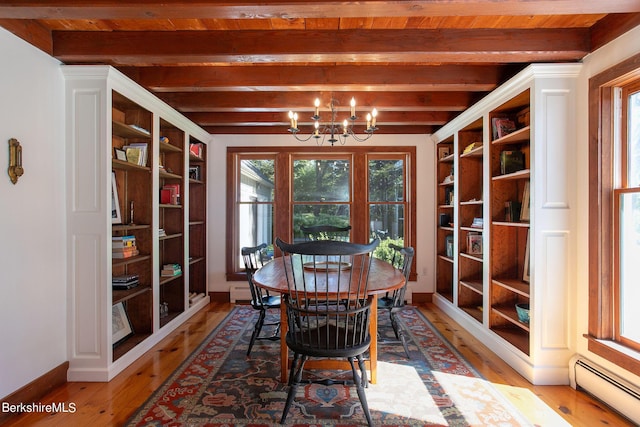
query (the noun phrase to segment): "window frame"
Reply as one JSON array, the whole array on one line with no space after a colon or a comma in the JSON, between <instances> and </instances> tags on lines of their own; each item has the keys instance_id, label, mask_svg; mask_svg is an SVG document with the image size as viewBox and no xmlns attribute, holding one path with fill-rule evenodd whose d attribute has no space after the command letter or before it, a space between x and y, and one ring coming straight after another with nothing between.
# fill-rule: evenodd
<instances>
[{"instance_id":1,"label":"window frame","mask_svg":"<svg viewBox=\"0 0 640 427\"><path fill-rule=\"evenodd\" d=\"M315 157L322 158L350 156L352 160L351 171L351 190L352 194L350 214L352 220L351 241L362 242L369 240L368 167L368 156L388 155L389 159L404 155L406 175L405 202L405 244L413 246L418 254L416 235L416 146L381 146L353 147L349 146L333 147L329 150L324 147L275 147L227 147L227 186L225 255L226 277L228 281L246 280L245 272L234 269L233 255L240 252L236 239L238 228L236 211L237 193L238 158L265 158L272 155L275 159L275 169L276 181L274 207L276 213L274 220L274 240L276 236L293 240L292 219L293 210L292 177L291 172L294 159ZM415 262L411 274L411 280L416 280Z\"/></svg>"},{"instance_id":2,"label":"window frame","mask_svg":"<svg viewBox=\"0 0 640 427\"><path fill-rule=\"evenodd\" d=\"M640 353L617 339L617 306L616 297L618 290L616 283L618 273L617 258L617 236L616 188L620 185L620 142L622 137L620 100L621 88L640 78L640 53L600 73L589 80L589 258L589 300L588 333L584 335L588 342L588 350L627 370L634 372L640 371Z\"/></svg>"}]
</instances>

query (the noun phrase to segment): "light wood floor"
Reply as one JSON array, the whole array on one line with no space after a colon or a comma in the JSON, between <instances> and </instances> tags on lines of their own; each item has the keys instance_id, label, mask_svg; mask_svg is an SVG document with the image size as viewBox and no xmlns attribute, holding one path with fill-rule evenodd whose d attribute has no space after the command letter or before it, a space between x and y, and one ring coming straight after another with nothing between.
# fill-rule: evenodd
<instances>
[{"instance_id":1,"label":"light wood floor","mask_svg":"<svg viewBox=\"0 0 640 427\"><path fill-rule=\"evenodd\" d=\"M106 383L69 383L55 390L39 402L44 403L75 403L76 413L40 414L26 414L10 419L6 426L121 426L149 396L160 385L221 321L234 305L213 302L193 317L110 382ZM603 404L568 386L533 386L473 337L432 304L420 305L421 310L440 331L467 359L483 376L501 389L507 389L513 401L520 401L521 411L534 420L540 413L540 408L532 401L544 402L572 426L592 427L596 425L617 426L633 425L609 409Z\"/></svg>"}]
</instances>

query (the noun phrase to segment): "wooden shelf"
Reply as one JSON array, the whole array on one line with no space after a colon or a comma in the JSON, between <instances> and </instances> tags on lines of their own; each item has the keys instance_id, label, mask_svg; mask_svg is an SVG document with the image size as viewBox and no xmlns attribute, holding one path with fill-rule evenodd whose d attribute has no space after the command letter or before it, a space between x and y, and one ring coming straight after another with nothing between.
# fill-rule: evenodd
<instances>
[{"instance_id":1,"label":"wooden shelf","mask_svg":"<svg viewBox=\"0 0 640 427\"><path fill-rule=\"evenodd\" d=\"M160 169L159 172L159 178L162 179L175 179L182 180L182 176L174 173L168 172L164 169Z\"/></svg>"},{"instance_id":2,"label":"wooden shelf","mask_svg":"<svg viewBox=\"0 0 640 427\"><path fill-rule=\"evenodd\" d=\"M169 234L162 236L159 237L160 242L161 241L179 238L183 236L183 234L181 233L172 233L174 234Z\"/></svg>"},{"instance_id":3,"label":"wooden shelf","mask_svg":"<svg viewBox=\"0 0 640 427\"><path fill-rule=\"evenodd\" d=\"M493 331L526 355L530 354L529 334L523 330L519 328L513 327L508 327L502 326L500 327L492 327L491 330Z\"/></svg>"},{"instance_id":4,"label":"wooden shelf","mask_svg":"<svg viewBox=\"0 0 640 427\"><path fill-rule=\"evenodd\" d=\"M175 152L179 153L183 151L182 150L181 148L173 145L172 144L160 141L159 144L159 148L161 152Z\"/></svg>"},{"instance_id":5,"label":"wooden shelf","mask_svg":"<svg viewBox=\"0 0 640 427\"><path fill-rule=\"evenodd\" d=\"M183 275L181 272L180 274L173 276L160 276L160 284L161 286L169 283L177 279L182 277Z\"/></svg>"},{"instance_id":6,"label":"wooden shelf","mask_svg":"<svg viewBox=\"0 0 640 427\"><path fill-rule=\"evenodd\" d=\"M112 159L112 167L113 169L130 171L134 171L151 172L151 168L147 166L142 166L129 162L116 159Z\"/></svg>"},{"instance_id":7,"label":"wooden shelf","mask_svg":"<svg viewBox=\"0 0 640 427\"><path fill-rule=\"evenodd\" d=\"M519 222L499 221L493 221L491 224L495 226L512 227L524 228L528 228L530 227L530 223L523 222Z\"/></svg>"},{"instance_id":8,"label":"wooden shelf","mask_svg":"<svg viewBox=\"0 0 640 427\"><path fill-rule=\"evenodd\" d=\"M479 146L466 153L461 154L460 157L461 159L466 158L482 158L483 154L483 146Z\"/></svg>"},{"instance_id":9,"label":"wooden shelf","mask_svg":"<svg viewBox=\"0 0 640 427\"><path fill-rule=\"evenodd\" d=\"M160 203L159 208L166 209L182 209L183 207L183 205L179 204L161 204Z\"/></svg>"},{"instance_id":10,"label":"wooden shelf","mask_svg":"<svg viewBox=\"0 0 640 427\"><path fill-rule=\"evenodd\" d=\"M138 296L142 294L147 292L151 292L152 290L151 286L147 285L140 285L134 288L126 290L112 290L112 304L114 305L120 302L124 302L130 299Z\"/></svg>"},{"instance_id":11,"label":"wooden shelf","mask_svg":"<svg viewBox=\"0 0 640 427\"><path fill-rule=\"evenodd\" d=\"M140 262L145 261L151 258L150 255L146 254L144 255L140 255L122 259L113 258L112 260L112 264L114 267L117 266L121 266L128 265Z\"/></svg>"},{"instance_id":12,"label":"wooden shelf","mask_svg":"<svg viewBox=\"0 0 640 427\"><path fill-rule=\"evenodd\" d=\"M501 138L492 141L492 145L497 146L502 145L517 144L524 143L524 142L528 143L530 139L530 125L525 127L517 130Z\"/></svg>"},{"instance_id":13,"label":"wooden shelf","mask_svg":"<svg viewBox=\"0 0 640 427\"><path fill-rule=\"evenodd\" d=\"M124 138L128 138L145 139L150 140L151 136L150 132L146 132L142 131L124 123L116 121L112 121L112 134Z\"/></svg>"},{"instance_id":14,"label":"wooden shelf","mask_svg":"<svg viewBox=\"0 0 640 427\"><path fill-rule=\"evenodd\" d=\"M507 180L512 180L529 179L530 177L530 170L528 169L524 169L519 171L508 174L500 175L493 176L492 179L494 181Z\"/></svg>"},{"instance_id":15,"label":"wooden shelf","mask_svg":"<svg viewBox=\"0 0 640 427\"><path fill-rule=\"evenodd\" d=\"M461 309L468 314L477 321L481 323L483 322L483 311L477 306L460 306Z\"/></svg>"},{"instance_id":16,"label":"wooden shelf","mask_svg":"<svg viewBox=\"0 0 640 427\"><path fill-rule=\"evenodd\" d=\"M517 294L529 298L530 296L530 284L521 280L504 278L494 278L492 281L493 284L501 287Z\"/></svg>"},{"instance_id":17,"label":"wooden shelf","mask_svg":"<svg viewBox=\"0 0 640 427\"><path fill-rule=\"evenodd\" d=\"M474 280L460 280L460 285L463 286L480 295L483 295L483 283L481 279L478 279Z\"/></svg>"},{"instance_id":18,"label":"wooden shelf","mask_svg":"<svg viewBox=\"0 0 640 427\"><path fill-rule=\"evenodd\" d=\"M136 333L122 342L117 345L113 348L113 361L117 360L135 347L151 335L150 333Z\"/></svg>"},{"instance_id":19,"label":"wooden shelf","mask_svg":"<svg viewBox=\"0 0 640 427\"><path fill-rule=\"evenodd\" d=\"M437 160L441 163L453 163L455 158L455 154L451 154L449 155L439 159Z\"/></svg>"}]
</instances>

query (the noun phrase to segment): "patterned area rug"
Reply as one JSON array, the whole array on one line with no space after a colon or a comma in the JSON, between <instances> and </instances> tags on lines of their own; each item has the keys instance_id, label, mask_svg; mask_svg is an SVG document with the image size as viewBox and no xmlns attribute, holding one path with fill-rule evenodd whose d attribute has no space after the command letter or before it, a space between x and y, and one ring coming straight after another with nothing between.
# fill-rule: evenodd
<instances>
[{"instance_id":1,"label":"patterned area rug","mask_svg":"<svg viewBox=\"0 0 640 427\"><path fill-rule=\"evenodd\" d=\"M224 320L128 421L127 426L274 426L278 424L286 400L287 386L279 381L279 343L265 340L256 342L250 358L245 357L257 313L248 306L237 306ZM365 390L375 426L515 426L532 425L491 384L483 379L457 351L439 333L417 309L407 308L400 315L410 334L409 348L411 359L406 358L402 344L379 345L378 382ZM340 385L326 386L310 384L299 390L287 419L287 425L302 426L340 426L367 425L354 387ZM379 330L382 336L394 336L387 317L381 313ZM331 376L336 372L304 371L319 377Z\"/></svg>"}]
</instances>

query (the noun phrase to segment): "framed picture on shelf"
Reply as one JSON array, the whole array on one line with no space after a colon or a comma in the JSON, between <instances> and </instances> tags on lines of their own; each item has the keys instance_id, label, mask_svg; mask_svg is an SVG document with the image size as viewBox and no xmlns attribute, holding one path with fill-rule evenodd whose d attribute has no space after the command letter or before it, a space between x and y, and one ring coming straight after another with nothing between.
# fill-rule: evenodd
<instances>
[{"instance_id":1,"label":"framed picture on shelf","mask_svg":"<svg viewBox=\"0 0 640 427\"><path fill-rule=\"evenodd\" d=\"M467 234L467 253L473 255L482 255L483 251L482 234L478 233L471 232Z\"/></svg>"},{"instance_id":2,"label":"framed picture on shelf","mask_svg":"<svg viewBox=\"0 0 640 427\"><path fill-rule=\"evenodd\" d=\"M448 146L440 146L442 147L438 147L438 159L442 159L450 155L451 153L450 147Z\"/></svg>"},{"instance_id":3,"label":"framed picture on shelf","mask_svg":"<svg viewBox=\"0 0 640 427\"><path fill-rule=\"evenodd\" d=\"M127 161L126 152L123 150L118 148L114 148L115 156L117 160L123 161Z\"/></svg>"},{"instance_id":4,"label":"framed picture on shelf","mask_svg":"<svg viewBox=\"0 0 640 427\"><path fill-rule=\"evenodd\" d=\"M523 278L522 280L528 283L529 283L530 279L530 230L527 231L527 236L525 252L524 259Z\"/></svg>"},{"instance_id":5,"label":"framed picture on shelf","mask_svg":"<svg viewBox=\"0 0 640 427\"><path fill-rule=\"evenodd\" d=\"M112 306L112 341L114 346L120 343L127 338L133 334L133 329L128 317L123 303L120 302Z\"/></svg>"},{"instance_id":6,"label":"framed picture on shelf","mask_svg":"<svg viewBox=\"0 0 640 427\"><path fill-rule=\"evenodd\" d=\"M112 171L112 190L111 194L112 214L112 224L121 224L122 222L121 212L119 204L118 190L115 171Z\"/></svg>"}]
</instances>

